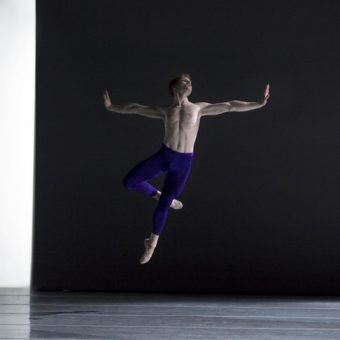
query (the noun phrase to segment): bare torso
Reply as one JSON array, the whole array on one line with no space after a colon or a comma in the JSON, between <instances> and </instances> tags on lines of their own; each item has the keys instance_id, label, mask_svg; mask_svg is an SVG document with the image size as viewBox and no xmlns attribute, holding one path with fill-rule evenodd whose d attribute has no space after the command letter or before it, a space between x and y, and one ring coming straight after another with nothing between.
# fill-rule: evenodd
<instances>
[{"instance_id":1,"label":"bare torso","mask_svg":"<svg viewBox=\"0 0 340 340\"><path fill-rule=\"evenodd\" d=\"M196 104L190 102L182 106L172 106L164 110L164 123L165 133L164 137L163 142L166 146L175 151L185 153L193 152L195 143L199 128L200 122L200 106Z\"/></svg>"},{"instance_id":2,"label":"bare torso","mask_svg":"<svg viewBox=\"0 0 340 340\"><path fill-rule=\"evenodd\" d=\"M257 102L250 102L234 101L212 104L203 102L193 103L188 100L188 96L191 94L192 88L190 76L184 74L179 77L174 79L176 82L170 84L170 92L173 97L173 101L171 106L166 108L157 106L147 106L135 103L131 103L120 105L112 105L107 89L105 90L104 97L104 105L110 111L121 113L137 113L152 118L162 119L164 122L165 133L163 142L166 146L175 151L185 153L189 153L193 152L195 143L199 128L201 117L207 115L215 115L231 111L247 111L259 108L266 105L269 95L269 84L266 86L264 95L261 101Z\"/></svg>"}]
</instances>

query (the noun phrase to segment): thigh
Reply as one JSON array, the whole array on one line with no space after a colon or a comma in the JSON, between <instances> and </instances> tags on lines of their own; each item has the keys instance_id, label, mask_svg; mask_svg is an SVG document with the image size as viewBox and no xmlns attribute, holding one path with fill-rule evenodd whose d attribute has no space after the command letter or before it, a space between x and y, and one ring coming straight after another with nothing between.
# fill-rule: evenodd
<instances>
[{"instance_id":1,"label":"thigh","mask_svg":"<svg viewBox=\"0 0 340 340\"><path fill-rule=\"evenodd\" d=\"M125 177L128 178L133 178L133 180L137 182L142 181L153 178L160 175L160 174L165 171L163 170L164 166L164 162L161 151L156 153L143 161L142 161L132 168Z\"/></svg>"}]
</instances>

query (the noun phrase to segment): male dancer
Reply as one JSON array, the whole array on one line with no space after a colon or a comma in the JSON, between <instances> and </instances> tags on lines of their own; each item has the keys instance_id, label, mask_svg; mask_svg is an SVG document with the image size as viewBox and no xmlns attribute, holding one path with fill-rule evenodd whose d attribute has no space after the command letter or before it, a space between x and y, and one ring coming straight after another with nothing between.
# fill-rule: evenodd
<instances>
[{"instance_id":1,"label":"male dancer","mask_svg":"<svg viewBox=\"0 0 340 340\"><path fill-rule=\"evenodd\" d=\"M199 127L201 117L220 114L232 111L247 111L256 109L266 105L269 95L269 84L267 84L262 99L258 102L245 102L236 100L212 104L205 102L191 103L188 98L192 91L191 79L189 74L182 74L169 82L169 91L173 98L172 103L169 107L161 107L141 105L136 103L131 103L120 105L112 105L108 91L104 90L104 106L110 111L126 114L133 113L142 115L151 118L158 118L164 121L165 134L162 145L160 150L150 157L137 165L126 175L123 181L124 186L128 189L135 190L159 201L153 215L153 227L150 237L144 240L145 251L140 260L141 265L147 263L152 256L165 222L169 208L181 209L184 204L177 200L183 189L189 175L194 154L193 150ZM159 175L163 172L167 172L162 192L159 191L146 181Z\"/></svg>"}]
</instances>

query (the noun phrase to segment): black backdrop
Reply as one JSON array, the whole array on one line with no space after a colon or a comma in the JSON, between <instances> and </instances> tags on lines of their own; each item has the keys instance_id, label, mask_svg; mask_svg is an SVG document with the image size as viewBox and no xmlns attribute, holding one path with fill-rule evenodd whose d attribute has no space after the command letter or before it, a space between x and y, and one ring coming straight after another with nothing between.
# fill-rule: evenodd
<instances>
[{"instance_id":1,"label":"black backdrop","mask_svg":"<svg viewBox=\"0 0 340 340\"><path fill-rule=\"evenodd\" d=\"M167 1L123 1L37 0L37 64L34 235L32 288L43 290L65 289L76 290L321 294L338 294L340 290L340 215L338 194L340 190L340 108L339 95L340 87L339 4L335 1ZM169 79L181 72L190 72L193 82L192 101L218 102L236 99L249 101L258 100L267 82L271 83L271 97L266 108L242 113L236 112L202 118L191 175L181 198L185 209L170 212L154 256L149 264L141 266L138 261L143 252L143 240L152 230L152 214L157 202L122 188L122 178L134 165L159 149L163 135L162 121L135 115L122 115L105 111L101 92L108 87L113 103L136 102L147 104L167 105L172 101L166 90ZM163 177L150 181L161 189Z\"/></svg>"}]
</instances>

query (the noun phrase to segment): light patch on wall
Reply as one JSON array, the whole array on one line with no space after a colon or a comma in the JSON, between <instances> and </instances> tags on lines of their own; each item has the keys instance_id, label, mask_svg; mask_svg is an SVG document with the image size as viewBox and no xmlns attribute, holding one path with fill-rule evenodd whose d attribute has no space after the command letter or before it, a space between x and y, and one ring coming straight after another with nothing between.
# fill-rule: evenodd
<instances>
[{"instance_id":1,"label":"light patch on wall","mask_svg":"<svg viewBox=\"0 0 340 340\"><path fill-rule=\"evenodd\" d=\"M34 99L35 77L35 0L1 0L0 5L0 46L1 50L0 59L0 158L1 162L0 171L0 287L28 287L30 283L32 236L33 177L34 133Z\"/></svg>"}]
</instances>

